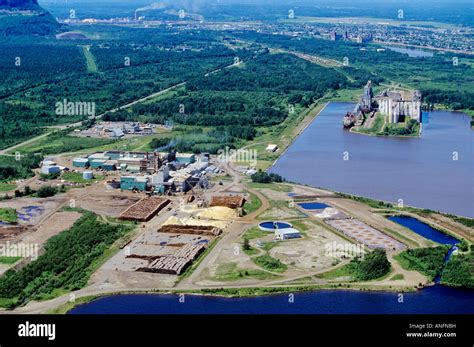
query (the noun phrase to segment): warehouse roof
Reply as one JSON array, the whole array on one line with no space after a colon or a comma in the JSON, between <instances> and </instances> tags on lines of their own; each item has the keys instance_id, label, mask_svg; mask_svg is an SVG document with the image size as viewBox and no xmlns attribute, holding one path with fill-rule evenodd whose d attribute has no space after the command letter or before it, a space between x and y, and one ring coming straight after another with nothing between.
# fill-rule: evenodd
<instances>
[{"instance_id":1,"label":"warehouse roof","mask_svg":"<svg viewBox=\"0 0 474 347\"><path fill-rule=\"evenodd\" d=\"M78 162L87 162L90 160L86 158L82 158L82 157L80 158L74 158L73 161Z\"/></svg>"}]
</instances>

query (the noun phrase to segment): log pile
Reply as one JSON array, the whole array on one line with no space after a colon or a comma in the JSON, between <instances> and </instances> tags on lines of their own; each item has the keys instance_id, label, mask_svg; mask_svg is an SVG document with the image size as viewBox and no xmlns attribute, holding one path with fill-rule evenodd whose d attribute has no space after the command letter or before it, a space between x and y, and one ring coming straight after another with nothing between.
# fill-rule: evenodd
<instances>
[{"instance_id":1,"label":"log pile","mask_svg":"<svg viewBox=\"0 0 474 347\"><path fill-rule=\"evenodd\" d=\"M125 220L131 220L143 222L147 222L151 219L167 205L171 202L169 199L160 198L156 197L147 197L142 199L125 210L119 217L120 219Z\"/></svg>"},{"instance_id":2,"label":"log pile","mask_svg":"<svg viewBox=\"0 0 474 347\"><path fill-rule=\"evenodd\" d=\"M160 258L163 256L152 256L142 255L132 254L127 256L126 257L126 258L130 258L137 259L146 260L150 262Z\"/></svg>"},{"instance_id":3,"label":"log pile","mask_svg":"<svg viewBox=\"0 0 474 347\"><path fill-rule=\"evenodd\" d=\"M215 237L219 236L222 232L222 230L216 227L212 226L205 226L183 225L166 225L157 230L158 232L167 233L184 234L199 235L211 236Z\"/></svg>"},{"instance_id":4,"label":"log pile","mask_svg":"<svg viewBox=\"0 0 474 347\"><path fill-rule=\"evenodd\" d=\"M187 244L187 245L178 250L174 255L176 257L180 257L189 259L194 260L205 248L206 247L202 244Z\"/></svg>"},{"instance_id":5,"label":"log pile","mask_svg":"<svg viewBox=\"0 0 474 347\"><path fill-rule=\"evenodd\" d=\"M244 197L240 196L213 196L209 205L210 207L219 206L227 207L233 209L235 209L243 207L246 201Z\"/></svg>"},{"instance_id":6,"label":"log pile","mask_svg":"<svg viewBox=\"0 0 474 347\"><path fill-rule=\"evenodd\" d=\"M204 250L206 246L199 244L200 245L187 244L187 245L178 250L175 254L161 257L152 261L149 266L145 267L138 268L137 271L167 274L180 275Z\"/></svg>"}]
</instances>

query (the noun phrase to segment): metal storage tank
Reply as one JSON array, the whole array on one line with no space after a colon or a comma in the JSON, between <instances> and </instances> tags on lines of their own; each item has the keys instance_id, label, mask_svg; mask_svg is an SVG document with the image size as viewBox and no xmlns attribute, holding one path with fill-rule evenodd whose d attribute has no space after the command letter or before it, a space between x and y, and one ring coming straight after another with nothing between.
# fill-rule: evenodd
<instances>
[{"instance_id":1,"label":"metal storage tank","mask_svg":"<svg viewBox=\"0 0 474 347\"><path fill-rule=\"evenodd\" d=\"M88 180L94 179L93 178L93 173L90 171L84 171L83 174L83 179Z\"/></svg>"}]
</instances>

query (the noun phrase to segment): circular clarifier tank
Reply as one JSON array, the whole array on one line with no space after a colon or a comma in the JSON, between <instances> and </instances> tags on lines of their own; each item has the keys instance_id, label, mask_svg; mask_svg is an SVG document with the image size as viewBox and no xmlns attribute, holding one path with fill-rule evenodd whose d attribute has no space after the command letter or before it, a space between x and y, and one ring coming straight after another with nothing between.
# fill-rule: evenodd
<instances>
[{"instance_id":1,"label":"circular clarifier tank","mask_svg":"<svg viewBox=\"0 0 474 347\"><path fill-rule=\"evenodd\" d=\"M292 228L292 226L290 223L278 221L266 221L259 224L259 229L264 231L273 232L277 229L281 229Z\"/></svg>"}]
</instances>

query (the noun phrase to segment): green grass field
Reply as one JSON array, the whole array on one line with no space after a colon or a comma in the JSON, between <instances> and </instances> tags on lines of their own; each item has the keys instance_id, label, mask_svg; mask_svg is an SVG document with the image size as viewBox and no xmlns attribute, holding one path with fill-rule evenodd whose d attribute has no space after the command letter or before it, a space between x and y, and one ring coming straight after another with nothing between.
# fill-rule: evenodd
<instances>
[{"instance_id":1,"label":"green grass field","mask_svg":"<svg viewBox=\"0 0 474 347\"><path fill-rule=\"evenodd\" d=\"M271 233L260 230L257 226L256 226L247 230L242 237L243 239L247 239L250 240L264 237L269 235Z\"/></svg>"},{"instance_id":2,"label":"green grass field","mask_svg":"<svg viewBox=\"0 0 474 347\"><path fill-rule=\"evenodd\" d=\"M98 147L106 145L111 145L117 143L116 140L100 138L94 138L78 137L66 135L60 137L52 134L44 138L42 138L20 147L14 150L13 152L28 153L42 153L46 155L80 151L86 149L91 150L95 147Z\"/></svg>"},{"instance_id":3,"label":"green grass field","mask_svg":"<svg viewBox=\"0 0 474 347\"><path fill-rule=\"evenodd\" d=\"M88 72L95 73L99 72L98 67L96 63L95 59L93 55L90 51L90 46L82 46L82 50L85 58L86 60L87 68Z\"/></svg>"},{"instance_id":4,"label":"green grass field","mask_svg":"<svg viewBox=\"0 0 474 347\"><path fill-rule=\"evenodd\" d=\"M251 258L254 263L264 269L268 271L280 273L284 272L287 270L287 266L279 260L270 256L271 255L261 255L263 256L259 256L252 258Z\"/></svg>"},{"instance_id":5,"label":"green grass field","mask_svg":"<svg viewBox=\"0 0 474 347\"><path fill-rule=\"evenodd\" d=\"M100 175L94 174L94 178L92 180L88 180L84 179L81 173L78 173L68 172L63 174L62 179L69 182L74 183L91 183L99 181L103 179L104 177Z\"/></svg>"},{"instance_id":6,"label":"green grass field","mask_svg":"<svg viewBox=\"0 0 474 347\"><path fill-rule=\"evenodd\" d=\"M273 183L269 184L267 183L263 183L251 182L250 180L247 184L248 187L254 189L270 189L276 191L289 193L292 191L292 187L287 184L281 183Z\"/></svg>"},{"instance_id":7,"label":"green grass field","mask_svg":"<svg viewBox=\"0 0 474 347\"><path fill-rule=\"evenodd\" d=\"M390 278L390 281L402 280L404 279L404 275L402 274L398 274L394 275L394 276Z\"/></svg>"},{"instance_id":8,"label":"green grass field","mask_svg":"<svg viewBox=\"0 0 474 347\"><path fill-rule=\"evenodd\" d=\"M259 209L262 205L262 203L260 199L255 195L251 193L249 193L250 197L250 201L247 201L244 206L244 210L246 214L249 214Z\"/></svg>"},{"instance_id":9,"label":"green grass field","mask_svg":"<svg viewBox=\"0 0 474 347\"><path fill-rule=\"evenodd\" d=\"M331 102L358 102L361 96L361 91L360 87L355 89L347 89L337 90L331 93L328 97Z\"/></svg>"},{"instance_id":10,"label":"green grass field","mask_svg":"<svg viewBox=\"0 0 474 347\"><path fill-rule=\"evenodd\" d=\"M21 259L21 257L12 257L0 256L0 264L10 265L15 263Z\"/></svg>"},{"instance_id":11,"label":"green grass field","mask_svg":"<svg viewBox=\"0 0 474 347\"><path fill-rule=\"evenodd\" d=\"M17 212L15 209L11 208L0 208L0 221L11 223L15 223L18 221L18 217Z\"/></svg>"},{"instance_id":12,"label":"green grass field","mask_svg":"<svg viewBox=\"0 0 474 347\"><path fill-rule=\"evenodd\" d=\"M329 279L334 279L342 277L350 277L351 281L353 278L353 272L351 266L347 264L336 269L317 275L318 278L326 279L331 280Z\"/></svg>"},{"instance_id":13,"label":"green grass field","mask_svg":"<svg viewBox=\"0 0 474 347\"><path fill-rule=\"evenodd\" d=\"M255 248L250 246L248 249L244 249L246 248L242 247L243 252L249 256L253 256L259 254L260 252L259 250Z\"/></svg>"},{"instance_id":14,"label":"green grass field","mask_svg":"<svg viewBox=\"0 0 474 347\"><path fill-rule=\"evenodd\" d=\"M16 185L15 184L5 183L0 183L0 192L10 191L15 189L16 187Z\"/></svg>"},{"instance_id":15,"label":"green grass field","mask_svg":"<svg viewBox=\"0 0 474 347\"><path fill-rule=\"evenodd\" d=\"M252 269L242 269L238 268L236 263L225 263L219 265L216 271L215 279L221 281L232 281L241 280L247 278L255 278L261 280L269 279L277 277L276 275L269 273L265 271Z\"/></svg>"},{"instance_id":16,"label":"green grass field","mask_svg":"<svg viewBox=\"0 0 474 347\"><path fill-rule=\"evenodd\" d=\"M357 128L352 128L353 132L366 134L373 135L378 135L382 132L384 123L384 116L380 115L381 114L376 114L375 119L372 124L371 128L360 127L356 129Z\"/></svg>"}]
</instances>

